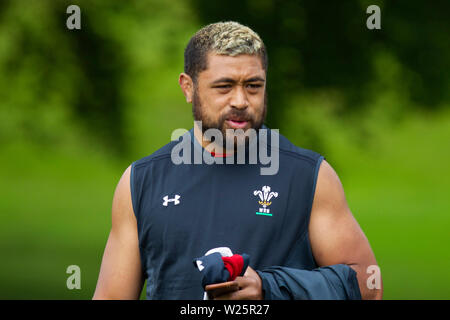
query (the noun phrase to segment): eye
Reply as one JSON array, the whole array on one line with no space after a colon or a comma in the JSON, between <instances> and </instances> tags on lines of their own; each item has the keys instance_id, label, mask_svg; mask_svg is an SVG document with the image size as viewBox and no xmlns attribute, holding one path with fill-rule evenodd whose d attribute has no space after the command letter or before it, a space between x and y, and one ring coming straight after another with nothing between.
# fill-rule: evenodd
<instances>
[{"instance_id":1,"label":"eye","mask_svg":"<svg viewBox=\"0 0 450 320\"><path fill-rule=\"evenodd\" d=\"M248 84L248 87L251 89L257 89L262 87L262 85L260 84Z\"/></svg>"},{"instance_id":2,"label":"eye","mask_svg":"<svg viewBox=\"0 0 450 320\"><path fill-rule=\"evenodd\" d=\"M225 84L223 85L218 85L214 87L216 88L223 89L227 89L231 88L231 85L229 84Z\"/></svg>"}]
</instances>

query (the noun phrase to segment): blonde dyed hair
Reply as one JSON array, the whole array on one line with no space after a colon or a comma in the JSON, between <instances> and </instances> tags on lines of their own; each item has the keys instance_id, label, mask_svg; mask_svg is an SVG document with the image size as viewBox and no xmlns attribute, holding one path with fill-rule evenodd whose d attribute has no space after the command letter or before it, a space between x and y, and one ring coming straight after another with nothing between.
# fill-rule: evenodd
<instances>
[{"instance_id":1,"label":"blonde dyed hair","mask_svg":"<svg viewBox=\"0 0 450 320\"><path fill-rule=\"evenodd\" d=\"M220 22L207 25L198 31L190 40L184 52L184 72L191 76L196 82L198 74L202 71L207 69L207 54L210 52L232 56L243 54L258 55L261 59L264 70L267 71L267 65L268 61L265 46L258 34L248 27L233 21Z\"/></svg>"}]
</instances>

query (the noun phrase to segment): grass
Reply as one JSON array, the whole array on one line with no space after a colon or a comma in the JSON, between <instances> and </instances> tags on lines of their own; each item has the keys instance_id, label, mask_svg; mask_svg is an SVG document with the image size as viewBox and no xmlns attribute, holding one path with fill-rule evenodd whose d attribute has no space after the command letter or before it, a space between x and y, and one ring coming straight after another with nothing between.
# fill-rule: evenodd
<instances>
[{"instance_id":1,"label":"grass","mask_svg":"<svg viewBox=\"0 0 450 320\"><path fill-rule=\"evenodd\" d=\"M450 250L446 247L450 239L450 201L448 195L450 188L450 152L448 145L450 138L450 118L447 113L431 119L421 115L409 119L394 129L381 132L376 138L379 151L362 154L347 154L347 166L342 179L350 207L369 239L376 256L382 272L386 299L450 299Z\"/></svg>"}]
</instances>

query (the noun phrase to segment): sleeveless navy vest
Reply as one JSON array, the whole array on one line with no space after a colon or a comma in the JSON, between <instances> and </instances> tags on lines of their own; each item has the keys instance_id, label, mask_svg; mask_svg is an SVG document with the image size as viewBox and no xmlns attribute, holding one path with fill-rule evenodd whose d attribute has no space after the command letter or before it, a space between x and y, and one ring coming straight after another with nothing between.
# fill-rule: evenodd
<instances>
[{"instance_id":1,"label":"sleeveless navy vest","mask_svg":"<svg viewBox=\"0 0 450 320\"><path fill-rule=\"evenodd\" d=\"M310 270L317 267L309 244L308 226L319 166L324 157L315 152L295 146L279 134L279 169L276 175L261 175L260 168L268 165L256 164L195 164L174 164L171 157L172 149L184 138L191 138L192 154L205 151L194 137L192 129L177 141L172 141L151 155L132 163L130 182L133 208L137 221L142 270L147 282L147 299L203 299L200 272L193 265L192 260L205 254L208 250L218 247L228 247L235 253L247 253L250 257L250 266L256 270L271 266L282 266Z\"/></svg>"}]
</instances>

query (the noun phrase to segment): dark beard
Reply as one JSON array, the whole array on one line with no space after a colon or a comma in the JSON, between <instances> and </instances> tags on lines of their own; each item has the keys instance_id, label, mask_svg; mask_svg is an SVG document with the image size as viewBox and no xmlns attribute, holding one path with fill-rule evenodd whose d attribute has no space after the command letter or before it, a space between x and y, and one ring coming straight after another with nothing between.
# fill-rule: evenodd
<instances>
[{"instance_id":1,"label":"dark beard","mask_svg":"<svg viewBox=\"0 0 450 320\"><path fill-rule=\"evenodd\" d=\"M267 92L265 92L264 99L264 105L263 112L260 119L255 119L254 116L249 115L246 110L238 109L233 109L228 113L223 115L216 121L211 120L206 118L203 112L202 106L198 94L197 89L198 88L194 87L194 92L192 105L192 109L194 120L202 122L202 134L204 134L206 130L211 129L219 129L222 133L223 137L226 137L225 121L231 117L236 117L246 119L248 119L251 128L257 130L257 131L261 128L265 121L267 110Z\"/></svg>"}]
</instances>

